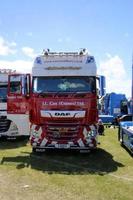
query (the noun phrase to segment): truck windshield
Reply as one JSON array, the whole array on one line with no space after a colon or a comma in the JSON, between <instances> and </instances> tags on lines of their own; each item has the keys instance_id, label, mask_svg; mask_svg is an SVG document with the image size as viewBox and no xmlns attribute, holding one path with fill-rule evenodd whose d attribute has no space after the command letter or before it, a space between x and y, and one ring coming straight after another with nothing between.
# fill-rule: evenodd
<instances>
[{"instance_id":1,"label":"truck windshield","mask_svg":"<svg viewBox=\"0 0 133 200\"><path fill-rule=\"evenodd\" d=\"M83 76L81 77L78 76L74 77L66 76L64 77L34 77L33 80L33 93L39 93L56 92L86 92L95 93L96 91L96 78L94 77Z\"/></svg>"},{"instance_id":2,"label":"truck windshield","mask_svg":"<svg viewBox=\"0 0 133 200\"><path fill-rule=\"evenodd\" d=\"M1 86L0 84L0 102L6 102L7 100L7 86Z\"/></svg>"}]
</instances>

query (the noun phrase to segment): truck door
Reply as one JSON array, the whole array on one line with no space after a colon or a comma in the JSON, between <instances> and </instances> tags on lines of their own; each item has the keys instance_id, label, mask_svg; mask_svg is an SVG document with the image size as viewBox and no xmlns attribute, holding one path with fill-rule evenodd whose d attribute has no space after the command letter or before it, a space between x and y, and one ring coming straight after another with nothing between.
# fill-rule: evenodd
<instances>
[{"instance_id":1,"label":"truck door","mask_svg":"<svg viewBox=\"0 0 133 200\"><path fill-rule=\"evenodd\" d=\"M13 75L9 75L8 80L8 91L7 106L7 110L8 114L28 114L29 112L29 105L30 91L31 81L30 74L11 74Z\"/></svg>"}]
</instances>

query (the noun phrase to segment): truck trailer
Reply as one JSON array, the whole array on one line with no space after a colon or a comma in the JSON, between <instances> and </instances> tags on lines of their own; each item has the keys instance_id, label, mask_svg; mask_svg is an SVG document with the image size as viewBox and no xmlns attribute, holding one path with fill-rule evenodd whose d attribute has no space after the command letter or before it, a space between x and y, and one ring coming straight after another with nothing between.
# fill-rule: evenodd
<instances>
[{"instance_id":1,"label":"truck trailer","mask_svg":"<svg viewBox=\"0 0 133 200\"><path fill-rule=\"evenodd\" d=\"M48 149L72 149L82 151L88 151L97 147L98 141L97 125L98 117L98 99L97 70L94 57L90 55L84 49L79 52L51 52L48 50L44 51L43 54L36 57L32 69L32 74L15 74L9 76L8 106L8 114L19 116L18 115L27 116L27 122L29 116L30 126L30 141L32 146L33 152L42 152Z\"/></svg>"}]
</instances>

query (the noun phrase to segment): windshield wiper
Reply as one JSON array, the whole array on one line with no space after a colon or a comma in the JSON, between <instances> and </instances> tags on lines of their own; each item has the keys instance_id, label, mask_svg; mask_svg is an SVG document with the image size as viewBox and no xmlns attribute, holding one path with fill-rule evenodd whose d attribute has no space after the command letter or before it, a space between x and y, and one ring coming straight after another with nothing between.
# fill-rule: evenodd
<instances>
[{"instance_id":1,"label":"windshield wiper","mask_svg":"<svg viewBox=\"0 0 133 200\"><path fill-rule=\"evenodd\" d=\"M37 96L40 96L45 97L50 95L50 94L54 96L52 97L55 97L59 95L64 96L70 96L68 95L72 96L79 95L84 95L90 93L89 91L72 91L74 92L70 91L56 91L58 92L50 91L42 91L44 92L39 92L38 91Z\"/></svg>"},{"instance_id":2,"label":"windshield wiper","mask_svg":"<svg viewBox=\"0 0 133 200\"><path fill-rule=\"evenodd\" d=\"M76 96L79 97L83 97L87 95L87 94L92 92L88 91L74 91L76 92L71 92L70 95L74 97Z\"/></svg>"},{"instance_id":3,"label":"windshield wiper","mask_svg":"<svg viewBox=\"0 0 133 200\"><path fill-rule=\"evenodd\" d=\"M85 94L89 92L87 91L73 91L75 92L69 91L57 91L54 96L54 97L58 95L67 96L69 95L72 96L83 94Z\"/></svg>"}]
</instances>

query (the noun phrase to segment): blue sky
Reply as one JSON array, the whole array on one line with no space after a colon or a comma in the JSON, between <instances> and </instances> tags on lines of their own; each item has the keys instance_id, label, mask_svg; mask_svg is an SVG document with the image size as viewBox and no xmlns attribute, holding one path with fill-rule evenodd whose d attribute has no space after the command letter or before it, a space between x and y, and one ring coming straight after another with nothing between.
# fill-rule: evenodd
<instances>
[{"instance_id":1,"label":"blue sky","mask_svg":"<svg viewBox=\"0 0 133 200\"><path fill-rule=\"evenodd\" d=\"M0 11L0 68L4 68L8 67L16 68L21 71L28 71L31 66L33 59L36 54L41 53L43 48L49 48L54 51L76 51L80 48L85 47L95 56L98 68L98 73L105 75L107 80L107 92L126 93L129 97L131 93L131 71L133 44L133 0L127 0L66 0L25 0L21 1L15 0L1 0Z\"/></svg>"}]
</instances>

